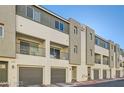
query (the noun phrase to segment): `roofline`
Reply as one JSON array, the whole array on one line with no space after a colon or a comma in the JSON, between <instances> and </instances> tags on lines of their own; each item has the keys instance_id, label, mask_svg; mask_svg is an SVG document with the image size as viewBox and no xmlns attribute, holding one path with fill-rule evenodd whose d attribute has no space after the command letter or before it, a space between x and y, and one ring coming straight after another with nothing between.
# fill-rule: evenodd
<instances>
[{"instance_id":1,"label":"roofline","mask_svg":"<svg viewBox=\"0 0 124 93\"><path fill-rule=\"evenodd\" d=\"M52 15L68 23L70 22L66 19L51 11L42 6L37 5L33 5L36 7Z\"/></svg>"}]
</instances>

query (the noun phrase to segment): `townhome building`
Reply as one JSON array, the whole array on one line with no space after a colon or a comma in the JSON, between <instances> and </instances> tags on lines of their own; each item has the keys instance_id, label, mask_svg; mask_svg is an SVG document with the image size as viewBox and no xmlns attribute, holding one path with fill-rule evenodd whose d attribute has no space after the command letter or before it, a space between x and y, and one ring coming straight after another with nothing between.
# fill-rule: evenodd
<instances>
[{"instance_id":1,"label":"townhome building","mask_svg":"<svg viewBox=\"0 0 124 93\"><path fill-rule=\"evenodd\" d=\"M10 86L22 86L43 85L47 85L59 83L69 83L79 81L98 80L102 79L119 78L124 76L124 64L123 66L124 58L124 50L117 44L110 40L107 40L97 35L93 29L87 26L82 24L71 18L70 19L66 19L52 12L41 6L35 5L8 5L4 6L0 6L0 83L6 83Z\"/></svg>"}]
</instances>

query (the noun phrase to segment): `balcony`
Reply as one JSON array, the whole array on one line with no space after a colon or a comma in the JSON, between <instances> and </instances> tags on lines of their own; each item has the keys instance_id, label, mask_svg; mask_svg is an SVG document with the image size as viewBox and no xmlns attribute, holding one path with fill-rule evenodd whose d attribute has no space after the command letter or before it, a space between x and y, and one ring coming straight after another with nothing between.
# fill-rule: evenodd
<instances>
[{"instance_id":1,"label":"balcony","mask_svg":"<svg viewBox=\"0 0 124 93\"><path fill-rule=\"evenodd\" d=\"M65 60L69 60L69 55L68 50L69 50L68 46L67 46L60 44L52 42L50 42L50 58L58 59Z\"/></svg>"},{"instance_id":2,"label":"balcony","mask_svg":"<svg viewBox=\"0 0 124 93\"><path fill-rule=\"evenodd\" d=\"M68 60L69 60L69 56L68 55L70 54L66 53L62 53L62 52L58 54L50 54L50 57L55 59Z\"/></svg>"},{"instance_id":3,"label":"balcony","mask_svg":"<svg viewBox=\"0 0 124 93\"><path fill-rule=\"evenodd\" d=\"M107 56L103 56L103 65L109 65L109 58Z\"/></svg>"},{"instance_id":4,"label":"balcony","mask_svg":"<svg viewBox=\"0 0 124 93\"><path fill-rule=\"evenodd\" d=\"M27 45L20 44L16 44L16 50L18 54L31 55L36 56L40 56L45 57L45 48L37 47L35 47Z\"/></svg>"},{"instance_id":5,"label":"balcony","mask_svg":"<svg viewBox=\"0 0 124 93\"><path fill-rule=\"evenodd\" d=\"M99 54L95 54L95 63L97 64L101 64L101 55Z\"/></svg>"},{"instance_id":6,"label":"balcony","mask_svg":"<svg viewBox=\"0 0 124 93\"><path fill-rule=\"evenodd\" d=\"M95 59L95 63L97 64L101 64L101 59Z\"/></svg>"}]
</instances>

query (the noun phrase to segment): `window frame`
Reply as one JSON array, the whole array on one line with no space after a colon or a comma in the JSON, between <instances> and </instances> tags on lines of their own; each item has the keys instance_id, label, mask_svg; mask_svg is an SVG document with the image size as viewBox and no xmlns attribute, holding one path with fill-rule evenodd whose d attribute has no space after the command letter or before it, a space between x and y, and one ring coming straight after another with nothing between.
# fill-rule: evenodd
<instances>
[{"instance_id":1,"label":"window frame","mask_svg":"<svg viewBox=\"0 0 124 93\"><path fill-rule=\"evenodd\" d=\"M33 20L37 22L40 22L41 17L40 19L41 16L41 13L38 11L34 9L33 10ZM36 14L37 13L39 18L38 19L37 21Z\"/></svg>"},{"instance_id":2,"label":"window frame","mask_svg":"<svg viewBox=\"0 0 124 93\"><path fill-rule=\"evenodd\" d=\"M50 47L50 56L52 56L57 59L60 59L61 54L61 50L57 48L53 47ZM59 50L58 54L59 53L57 56L57 50L58 52ZM51 50L52 50L52 51L51 52Z\"/></svg>"},{"instance_id":3,"label":"window frame","mask_svg":"<svg viewBox=\"0 0 124 93\"><path fill-rule=\"evenodd\" d=\"M56 20L55 21L55 29L61 30L60 29L60 22ZM58 27L57 24L56 23L58 23Z\"/></svg>"},{"instance_id":4,"label":"window frame","mask_svg":"<svg viewBox=\"0 0 124 93\"><path fill-rule=\"evenodd\" d=\"M78 52L78 46L76 45L74 45L74 54L77 54Z\"/></svg>"},{"instance_id":5,"label":"window frame","mask_svg":"<svg viewBox=\"0 0 124 93\"><path fill-rule=\"evenodd\" d=\"M26 16L31 19L34 20L34 8L30 7L32 6L27 6L26 8ZM27 13L28 9L27 8L31 8L33 11L33 17L28 16L28 11Z\"/></svg>"},{"instance_id":6,"label":"window frame","mask_svg":"<svg viewBox=\"0 0 124 93\"><path fill-rule=\"evenodd\" d=\"M4 25L0 25L0 26L2 29L2 36L1 34L0 39L4 38L5 32L4 33L5 29L4 31Z\"/></svg>"},{"instance_id":7,"label":"window frame","mask_svg":"<svg viewBox=\"0 0 124 93\"><path fill-rule=\"evenodd\" d=\"M78 30L77 26L74 26L74 34L78 35L76 34L78 34Z\"/></svg>"},{"instance_id":8,"label":"window frame","mask_svg":"<svg viewBox=\"0 0 124 93\"><path fill-rule=\"evenodd\" d=\"M59 26L60 30L60 31L64 32L64 23L60 22L59 23L60 28ZM61 28L62 25L62 30Z\"/></svg>"}]
</instances>

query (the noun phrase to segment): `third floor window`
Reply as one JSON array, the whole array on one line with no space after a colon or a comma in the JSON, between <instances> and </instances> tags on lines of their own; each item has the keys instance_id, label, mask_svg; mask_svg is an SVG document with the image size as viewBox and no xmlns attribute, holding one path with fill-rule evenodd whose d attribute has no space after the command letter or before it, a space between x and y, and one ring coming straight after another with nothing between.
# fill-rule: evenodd
<instances>
[{"instance_id":1,"label":"third floor window","mask_svg":"<svg viewBox=\"0 0 124 93\"><path fill-rule=\"evenodd\" d=\"M55 21L55 28L63 32L64 30L64 24L58 21Z\"/></svg>"},{"instance_id":2,"label":"third floor window","mask_svg":"<svg viewBox=\"0 0 124 93\"><path fill-rule=\"evenodd\" d=\"M0 25L0 38L3 38L4 36L4 29L3 25Z\"/></svg>"},{"instance_id":3,"label":"third floor window","mask_svg":"<svg viewBox=\"0 0 124 93\"><path fill-rule=\"evenodd\" d=\"M74 34L78 34L78 30L76 26L74 26Z\"/></svg>"},{"instance_id":4,"label":"third floor window","mask_svg":"<svg viewBox=\"0 0 124 93\"><path fill-rule=\"evenodd\" d=\"M31 17L29 18L33 19L33 8L29 7L27 7L27 17Z\"/></svg>"},{"instance_id":5,"label":"third floor window","mask_svg":"<svg viewBox=\"0 0 124 93\"><path fill-rule=\"evenodd\" d=\"M31 7L27 7L27 17L28 17L35 21L40 22L40 12L39 12Z\"/></svg>"}]
</instances>

